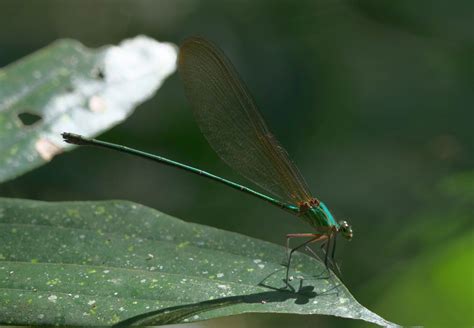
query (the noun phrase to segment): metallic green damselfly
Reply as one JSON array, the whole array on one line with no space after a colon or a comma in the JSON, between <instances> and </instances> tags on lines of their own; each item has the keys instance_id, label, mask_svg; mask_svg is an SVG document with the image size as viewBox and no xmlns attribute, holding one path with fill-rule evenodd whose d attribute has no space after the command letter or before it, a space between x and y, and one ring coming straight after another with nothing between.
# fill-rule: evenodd
<instances>
[{"instance_id":1,"label":"metallic green damselfly","mask_svg":"<svg viewBox=\"0 0 474 328\"><path fill-rule=\"evenodd\" d=\"M327 268L329 263L338 270L334 260L336 237L340 232L348 241L353 237L352 227L345 221L337 222L325 204L312 196L304 180L299 171L289 158L287 153L269 130L247 88L226 56L213 44L203 38L193 37L186 40L180 47L178 63L178 70L184 85L186 94L191 104L199 127L213 149L230 167L275 197L267 195L210 173L169 159L123 146L70 133L63 133L64 140L69 143L80 145L91 145L115 150L135 155L194 173L256 197L296 215L313 227L314 231L310 233L295 233L287 235L287 259L286 282L289 287L289 269L293 252L307 247L311 243L322 242L321 248L325 254L324 262ZM308 238L305 242L291 249L288 244L291 238Z\"/></svg>"}]
</instances>

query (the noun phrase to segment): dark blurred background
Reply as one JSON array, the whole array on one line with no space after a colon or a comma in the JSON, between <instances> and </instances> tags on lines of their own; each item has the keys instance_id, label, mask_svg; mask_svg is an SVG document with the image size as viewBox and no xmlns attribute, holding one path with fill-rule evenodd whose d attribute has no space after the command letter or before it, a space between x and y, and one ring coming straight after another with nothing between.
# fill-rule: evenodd
<instances>
[{"instance_id":1,"label":"dark blurred background","mask_svg":"<svg viewBox=\"0 0 474 328\"><path fill-rule=\"evenodd\" d=\"M60 38L75 38L91 48L114 43L140 34L179 44L185 37L196 34L210 38L226 52L249 87L270 127L298 165L315 195L326 203L338 218L348 218L356 232L351 243L340 242L338 255L346 284L360 302L385 318L403 325L470 326L474 324L474 227L473 223L474 203L474 1L349 0L277 1L202 1L180 0L158 1L4 1L0 2L0 66L4 66ZM293 217L260 201L198 177L129 156L88 148L74 151L57 157L51 163L0 186L0 196L56 201L77 200L125 199L144 204L180 218L283 244L286 232L308 232L309 228ZM178 160L252 186L227 167L209 147L195 123L177 74L167 80L156 96L144 104L124 123L101 136L105 140L121 143ZM361 327L362 323L329 317L284 315L242 315L203 323L198 326L301 327Z\"/></svg>"}]
</instances>

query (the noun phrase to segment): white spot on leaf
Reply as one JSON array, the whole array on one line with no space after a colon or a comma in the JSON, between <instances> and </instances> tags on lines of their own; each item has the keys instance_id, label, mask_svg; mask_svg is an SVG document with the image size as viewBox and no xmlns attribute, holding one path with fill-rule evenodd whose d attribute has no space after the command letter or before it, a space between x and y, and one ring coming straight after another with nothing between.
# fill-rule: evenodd
<instances>
[{"instance_id":1,"label":"white spot on leaf","mask_svg":"<svg viewBox=\"0 0 474 328\"><path fill-rule=\"evenodd\" d=\"M102 97L95 95L89 99L88 105L89 109L93 112L105 112L106 108L107 110L107 105L105 100Z\"/></svg>"},{"instance_id":2,"label":"white spot on leaf","mask_svg":"<svg viewBox=\"0 0 474 328\"><path fill-rule=\"evenodd\" d=\"M55 303L56 303L56 302L58 298L56 295L50 295L48 298L49 301Z\"/></svg>"},{"instance_id":3,"label":"white spot on leaf","mask_svg":"<svg viewBox=\"0 0 474 328\"><path fill-rule=\"evenodd\" d=\"M62 149L55 144L53 143L49 140L45 138L40 138L40 139L36 141L35 146L36 151L38 152L42 159L46 161L50 161L54 156L62 151Z\"/></svg>"}]
</instances>

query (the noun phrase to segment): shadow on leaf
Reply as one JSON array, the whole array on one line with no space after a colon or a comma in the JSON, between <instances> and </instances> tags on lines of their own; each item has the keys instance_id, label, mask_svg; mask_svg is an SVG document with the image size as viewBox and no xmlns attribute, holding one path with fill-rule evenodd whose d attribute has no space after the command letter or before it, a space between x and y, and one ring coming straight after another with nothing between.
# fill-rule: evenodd
<instances>
[{"instance_id":1,"label":"shadow on leaf","mask_svg":"<svg viewBox=\"0 0 474 328\"><path fill-rule=\"evenodd\" d=\"M276 289L272 291L257 293L248 295L225 297L223 298L167 308L153 311L130 318L116 324L114 327L120 327L133 325L136 326L171 324L182 322L187 317L215 309L243 303L250 304L260 303L260 304L284 302L291 299L295 299L295 304L305 304L318 295L314 290L314 286L304 286L296 292L286 290Z\"/></svg>"}]
</instances>

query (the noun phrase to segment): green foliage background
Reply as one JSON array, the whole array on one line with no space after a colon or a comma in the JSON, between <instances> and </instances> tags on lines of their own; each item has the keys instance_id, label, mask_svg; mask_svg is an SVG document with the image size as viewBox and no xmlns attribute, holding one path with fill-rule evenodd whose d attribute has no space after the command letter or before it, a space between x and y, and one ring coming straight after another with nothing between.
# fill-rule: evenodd
<instances>
[{"instance_id":1,"label":"green foliage background","mask_svg":"<svg viewBox=\"0 0 474 328\"><path fill-rule=\"evenodd\" d=\"M6 65L60 38L74 38L91 47L115 43L138 34L145 34L160 40L178 43L189 35L202 35L220 45L229 56L248 85L270 126L297 163L316 196L326 202L338 218L348 218L355 228L355 238L351 243L340 242L338 254L347 286L362 304L389 320L406 325L473 326L474 275L473 271L474 149L473 111L474 97L474 1L460 0L455 4L442 1L378 1L374 0L262 1L96 1L74 2L50 1L9 1L2 1L0 43L0 65ZM307 227L285 213L253 199L196 177L137 159L93 149L79 149L56 158L48 165L0 186L0 196L50 200L81 200L126 199L141 203L187 220L238 232L282 244L286 232L308 232ZM241 182L245 182L222 163L205 142L194 121L179 80L176 75L169 79L155 97L140 107L128 121L104 135L103 139L123 143L197 166ZM283 315L245 315L205 323L209 327L223 325L286 326L291 323L303 327L361 325L340 319Z\"/></svg>"}]
</instances>

